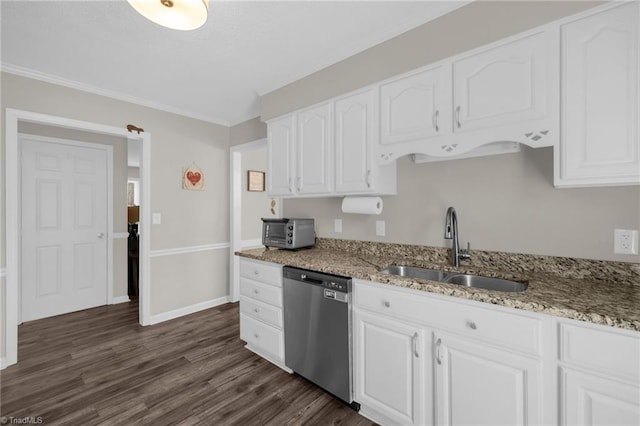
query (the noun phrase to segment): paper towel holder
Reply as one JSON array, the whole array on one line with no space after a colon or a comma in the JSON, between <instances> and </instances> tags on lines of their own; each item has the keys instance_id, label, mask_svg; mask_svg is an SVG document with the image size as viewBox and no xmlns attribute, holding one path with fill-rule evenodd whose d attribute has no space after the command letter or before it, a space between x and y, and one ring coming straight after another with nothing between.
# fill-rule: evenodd
<instances>
[{"instance_id":1,"label":"paper towel holder","mask_svg":"<svg viewBox=\"0 0 640 426\"><path fill-rule=\"evenodd\" d=\"M378 197L367 196L361 197L345 196L343 199L341 208L343 213L365 214L381 215L383 207L383 202L382 198Z\"/></svg>"}]
</instances>

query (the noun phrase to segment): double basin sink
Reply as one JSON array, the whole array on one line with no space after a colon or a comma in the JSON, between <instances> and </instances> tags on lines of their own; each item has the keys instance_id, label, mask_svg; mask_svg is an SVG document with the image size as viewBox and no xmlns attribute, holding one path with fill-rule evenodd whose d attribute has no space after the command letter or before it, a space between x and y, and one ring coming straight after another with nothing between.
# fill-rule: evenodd
<instances>
[{"instance_id":1,"label":"double basin sink","mask_svg":"<svg viewBox=\"0 0 640 426\"><path fill-rule=\"evenodd\" d=\"M393 265L383 269L379 272L397 276L422 279L464 286L504 292L524 292L527 288L528 284L504 279L494 278L468 274L464 274L452 272L446 272L439 270L408 266L397 266Z\"/></svg>"}]
</instances>

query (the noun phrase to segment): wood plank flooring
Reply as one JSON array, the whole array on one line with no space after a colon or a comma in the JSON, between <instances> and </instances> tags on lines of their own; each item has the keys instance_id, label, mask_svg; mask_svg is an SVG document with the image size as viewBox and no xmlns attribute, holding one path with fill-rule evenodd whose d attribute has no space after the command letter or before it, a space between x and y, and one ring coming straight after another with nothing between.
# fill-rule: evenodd
<instances>
[{"instance_id":1,"label":"wood plank flooring","mask_svg":"<svg viewBox=\"0 0 640 426\"><path fill-rule=\"evenodd\" d=\"M42 424L99 425L127 425L138 424L173 425L373 425L369 421L339 401L298 376L288 374L244 348L244 343L239 338L239 321L238 304L228 304L146 328L138 325L138 309L135 301L125 304L111 305L26 323L19 327L19 363L0 372L0 415L10 417L41 416Z\"/></svg>"}]
</instances>

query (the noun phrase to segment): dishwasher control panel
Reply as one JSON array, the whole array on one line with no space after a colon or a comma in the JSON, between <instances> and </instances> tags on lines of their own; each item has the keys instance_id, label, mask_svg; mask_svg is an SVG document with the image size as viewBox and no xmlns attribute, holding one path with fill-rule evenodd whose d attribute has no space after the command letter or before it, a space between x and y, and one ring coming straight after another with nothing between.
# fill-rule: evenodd
<instances>
[{"instance_id":1,"label":"dishwasher control panel","mask_svg":"<svg viewBox=\"0 0 640 426\"><path fill-rule=\"evenodd\" d=\"M346 283L343 283L331 281L324 281L323 285L327 288L332 289L334 289L341 292L348 292Z\"/></svg>"}]
</instances>

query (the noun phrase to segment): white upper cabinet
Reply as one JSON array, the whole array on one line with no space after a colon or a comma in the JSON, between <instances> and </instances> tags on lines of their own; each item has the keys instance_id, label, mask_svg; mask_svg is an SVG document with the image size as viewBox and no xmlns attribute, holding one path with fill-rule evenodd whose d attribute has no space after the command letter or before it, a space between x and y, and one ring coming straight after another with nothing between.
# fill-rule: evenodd
<instances>
[{"instance_id":1,"label":"white upper cabinet","mask_svg":"<svg viewBox=\"0 0 640 426\"><path fill-rule=\"evenodd\" d=\"M544 118L547 113L547 109L546 32L539 32L523 38L499 45L490 49L481 51L453 62L452 67L453 76L454 132L467 132L479 129L496 127L515 122Z\"/></svg>"},{"instance_id":2,"label":"white upper cabinet","mask_svg":"<svg viewBox=\"0 0 640 426\"><path fill-rule=\"evenodd\" d=\"M375 193L382 194L394 194L396 190L396 169L395 164L382 166L376 161L375 154L379 134L377 123L378 106L376 88L370 87L337 99L334 104L335 130L335 190L338 195Z\"/></svg>"},{"instance_id":3,"label":"white upper cabinet","mask_svg":"<svg viewBox=\"0 0 640 426\"><path fill-rule=\"evenodd\" d=\"M335 186L336 192L343 193L366 191L371 190L372 169L374 141L376 137L375 116L375 101L373 88L363 92L340 99L335 102Z\"/></svg>"},{"instance_id":4,"label":"white upper cabinet","mask_svg":"<svg viewBox=\"0 0 640 426\"><path fill-rule=\"evenodd\" d=\"M561 94L562 126L561 142L555 151L555 186L560 187L640 184L640 139L638 126L640 122L639 79L639 41L640 3L631 2L588 15L561 25L561 38L562 90Z\"/></svg>"},{"instance_id":5,"label":"white upper cabinet","mask_svg":"<svg viewBox=\"0 0 640 426\"><path fill-rule=\"evenodd\" d=\"M482 156L505 152L513 152L513 141L534 147L551 146L559 139L559 94L558 55L559 45L556 31L552 28L541 28L482 47L396 79L381 83L380 88L381 111L380 116L381 138L378 159L385 164L407 154L424 154L435 158L457 157L492 143L493 149L485 150Z\"/></svg>"},{"instance_id":6,"label":"white upper cabinet","mask_svg":"<svg viewBox=\"0 0 640 426\"><path fill-rule=\"evenodd\" d=\"M294 192L295 162L295 115L292 114L273 121L269 123L268 130L268 159L267 190L270 195L292 195Z\"/></svg>"},{"instance_id":7,"label":"white upper cabinet","mask_svg":"<svg viewBox=\"0 0 640 426\"><path fill-rule=\"evenodd\" d=\"M451 115L451 98L447 94L448 81L447 74L448 66L438 66L433 68L403 76L380 85L380 134L381 132L380 143L384 145L419 140L424 140L450 131Z\"/></svg>"},{"instance_id":8,"label":"white upper cabinet","mask_svg":"<svg viewBox=\"0 0 640 426\"><path fill-rule=\"evenodd\" d=\"M296 150L297 154L295 187L298 194L320 194L332 192L332 152L333 146L332 121L332 103L326 103L301 112L297 115L297 143Z\"/></svg>"},{"instance_id":9,"label":"white upper cabinet","mask_svg":"<svg viewBox=\"0 0 640 426\"><path fill-rule=\"evenodd\" d=\"M376 88L369 87L295 113L268 122L269 170L268 196L320 197L371 194L396 194L396 163L381 165L375 158L378 142L378 101Z\"/></svg>"}]
</instances>

